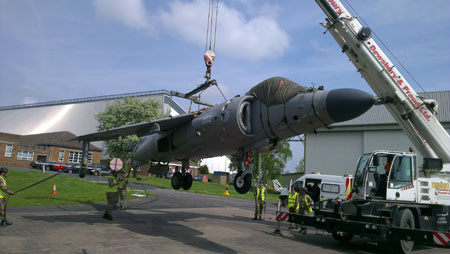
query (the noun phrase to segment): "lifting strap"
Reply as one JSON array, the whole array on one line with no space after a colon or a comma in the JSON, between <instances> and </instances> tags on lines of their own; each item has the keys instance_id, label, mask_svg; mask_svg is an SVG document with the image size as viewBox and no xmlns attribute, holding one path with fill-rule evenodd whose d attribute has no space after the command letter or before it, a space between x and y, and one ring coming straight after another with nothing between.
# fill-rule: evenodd
<instances>
[{"instance_id":1,"label":"lifting strap","mask_svg":"<svg viewBox=\"0 0 450 254\"><path fill-rule=\"evenodd\" d=\"M215 48L216 37L217 27L218 5L218 0L216 0L215 26L213 28L214 12L214 0L210 0L209 2L208 15L207 29L206 38L206 44L204 57L204 61L207 69L204 77L208 80L212 79L211 78L211 68L214 62L215 58L215 52L214 54ZM214 39L212 38L213 36L213 29L214 31ZM208 40L209 42L209 48L208 45Z\"/></svg>"}]
</instances>

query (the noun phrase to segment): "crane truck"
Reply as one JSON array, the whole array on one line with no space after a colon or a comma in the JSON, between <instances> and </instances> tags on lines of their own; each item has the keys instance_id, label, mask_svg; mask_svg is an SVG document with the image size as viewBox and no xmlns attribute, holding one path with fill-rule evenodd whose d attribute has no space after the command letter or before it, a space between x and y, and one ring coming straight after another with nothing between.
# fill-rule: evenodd
<instances>
[{"instance_id":1,"label":"crane truck","mask_svg":"<svg viewBox=\"0 0 450 254\"><path fill-rule=\"evenodd\" d=\"M416 93L404 77L384 53L372 37L370 28L362 26L357 17L351 15L339 0L315 0L326 15L326 24L322 24L333 37L358 71L371 87L378 97L378 102L385 105L388 110L423 157L423 165L418 165L417 155L411 151L407 152L378 150L361 156L358 162L352 191L354 196L351 200L319 202L315 207L314 216L289 214L288 221L327 230L339 242L349 242L354 235L375 239L388 240L396 252L407 253L412 251L415 243L435 244L449 247L450 241L450 136L436 118L437 110L437 101L424 99ZM283 217L278 214L277 218Z\"/></svg>"}]
</instances>

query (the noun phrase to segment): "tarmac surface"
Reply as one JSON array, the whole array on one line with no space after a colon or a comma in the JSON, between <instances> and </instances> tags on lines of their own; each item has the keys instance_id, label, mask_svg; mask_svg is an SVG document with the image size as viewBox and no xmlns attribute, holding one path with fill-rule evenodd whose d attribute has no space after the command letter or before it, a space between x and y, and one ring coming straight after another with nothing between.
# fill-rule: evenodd
<instances>
[{"instance_id":1,"label":"tarmac surface","mask_svg":"<svg viewBox=\"0 0 450 254\"><path fill-rule=\"evenodd\" d=\"M335 241L328 233L309 228L307 235L302 235L295 231L287 229L288 224L283 223L281 227L282 235L273 234L277 224L274 219L276 205L272 202L268 203L264 221L251 220L254 213L254 201L230 197L222 197L176 191L163 188L147 186L146 190L155 194L154 196L130 200L126 211L118 210L113 211L113 222L102 219L106 204L33 207L8 207L8 218L15 223L7 227L0 227L0 253L146 253L294 253L393 253L385 243L375 243L356 237L347 245ZM449 253L449 249L418 246L413 253ZM134 184L133 188L143 187Z\"/></svg>"}]
</instances>

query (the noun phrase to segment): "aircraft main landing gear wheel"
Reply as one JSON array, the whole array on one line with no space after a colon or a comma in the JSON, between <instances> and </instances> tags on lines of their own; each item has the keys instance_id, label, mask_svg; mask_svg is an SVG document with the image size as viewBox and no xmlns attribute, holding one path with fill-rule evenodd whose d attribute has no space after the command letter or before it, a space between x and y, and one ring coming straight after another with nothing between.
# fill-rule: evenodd
<instances>
[{"instance_id":1,"label":"aircraft main landing gear wheel","mask_svg":"<svg viewBox=\"0 0 450 254\"><path fill-rule=\"evenodd\" d=\"M177 172L174 173L171 180L171 184L173 188L173 189L177 190L182 186L183 182L183 177L181 173L177 171Z\"/></svg>"},{"instance_id":2,"label":"aircraft main landing gear wheel","mask_svg":"<svg viewBox=\"0 0 450 254\"><path fill-rule=\"evenodd\" d=\"M83 168L81 167L79 171L79 176L80 178L84 178L87 173L88 168L87 170L87 168Z\"/></svg>"},{"instance_id":3,"label":"aircraft main landing gear wheel","mask_svg":"<svg viewBox=\"0 0 450 254\"><path fill-rule=\"evenodd\" d=\"M186 173L184 177L183 175L183 181L182 188L185 190L189 190L191 188L193 181L192 175L188 173Z\"/></svg>"},{"instance_id":4,"label":"aircraft main landing gear wheel","mask_svg":"<svg viewBox=\"0 0 450 254\"><path fill-rule=\"evenodd\" d=\"M247 174L242 177L243 171L240 172L236 174L234 184L235 189L238 193L243 194L247 193L250 189L251 185L251 174Z\"/></svg>"}]
</instances>

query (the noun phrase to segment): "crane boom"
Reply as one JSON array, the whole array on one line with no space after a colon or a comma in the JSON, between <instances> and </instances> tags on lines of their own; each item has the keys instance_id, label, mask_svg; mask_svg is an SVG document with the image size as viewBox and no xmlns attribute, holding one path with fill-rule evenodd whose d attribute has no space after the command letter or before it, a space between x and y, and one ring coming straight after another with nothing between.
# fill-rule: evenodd
<instances>
[{"instance_id":1,"label":"crane boom","mask_svg":"<svg viewBox=\"0 0 450 254\"><path fill-rule=\"evenodd\" d=\"M424 158L441 158L444 163L450 163L450 136L437 119L436 112L431 104L417 95L417 94L404 77L384 53L371 36L371 32L369 28L363 27L359 21L349 13L339 0L315 0L328 17L325 26L358 70L379 98L385 105L387 109L404 131L408 137Z\"/></svg>"}]
</instances>

